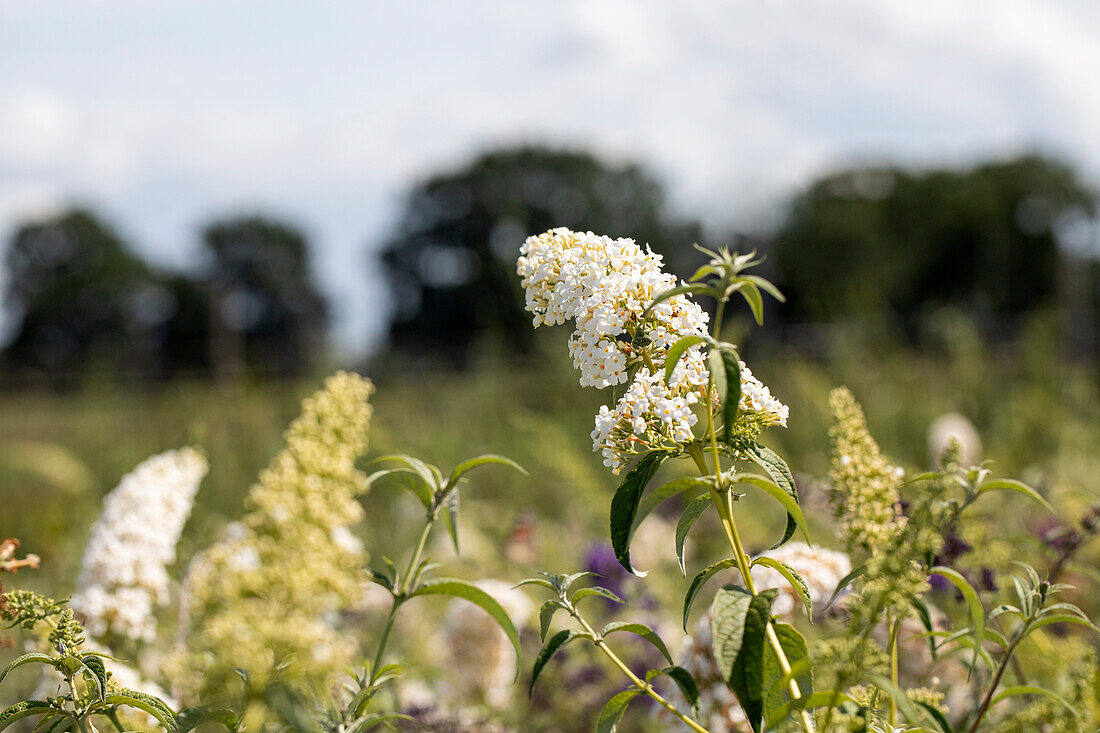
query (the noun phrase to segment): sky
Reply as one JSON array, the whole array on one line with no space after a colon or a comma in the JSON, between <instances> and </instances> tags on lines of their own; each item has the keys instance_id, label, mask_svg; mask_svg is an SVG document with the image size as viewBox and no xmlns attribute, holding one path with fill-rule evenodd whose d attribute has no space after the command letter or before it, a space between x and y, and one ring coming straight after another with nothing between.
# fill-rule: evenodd
<instances>
[{"instance_id":1,"label":"sky","mask_svg":"<svg viewBox=\"0 0 1100 733\"><path fill-rule=\"evenodd\" d=\"M0 241L6 241L17 224L78 201L101 210L145 258L166 268L195 266L202 224L223 213L274 213L303 227L315 245L317 278L334 304L339 342L348 350L368 349L383 334L389 309L384 283L369 254L386 237L408 188L430 173L460 166L481 151L500 144L537 142L592 149L614 161L639 160L668 185L674 207L717 228L754 229L773 221L792 192L823 172L851 162L891 160L913 165L962 164L1034 149L1066 157L1092 182L1100 181L1100 6L1095 0L569 0L557 2L376 2L364 0L3 0L0 4Z\"/></svg>"}]
</instances>

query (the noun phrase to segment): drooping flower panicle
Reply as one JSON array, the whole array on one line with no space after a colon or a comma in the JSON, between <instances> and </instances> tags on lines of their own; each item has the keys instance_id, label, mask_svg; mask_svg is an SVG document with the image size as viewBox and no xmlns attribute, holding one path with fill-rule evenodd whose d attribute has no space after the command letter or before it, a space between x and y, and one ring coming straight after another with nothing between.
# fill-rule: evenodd
<instances>
[{"instance_id":1,"label":"drooping flower panicle","mask_svg":"<svg viewBox=\"0 0 1100 733\"><path fill-rule=\"evenodd\" d=\"M662 257L628 239L617 239L560 228L526 239L516 266L526 292L526 307L533 315L534 326L559 325L571 320L576 324L568 346L582 386L604 387L630 383L615 407L601 406L592 432L593 450L602 454L605 465L617 471L635 455L653 449L670 447L691 440L699 418L696 405L709 403L716 415L721 401L716 393L707 396L709 376L702 347L696 344L685 352L666 383L663 375L668 348L685 336L706 336L710 316L686 295L676 295L650 307L654 297L681 284L674 276L662 272ZM742 364L741 434L754 438L768 425L786 425L788 409Z\"/></svg>"},{"instance_id":2,"label":"drooping flower panicle","mask_svg":"<svg viewBox=\"0 0 1100 733\"><path fill-rule=\"evenodd\" d=\"M157 632L153 609L169 600L169 580L166 567L175 561L177 543L190 512L197 489L208 468L206 458L195 449L185 448L166 452L149 458L122 479L118 486L104 500L103 512L93 527L85 552L82 568L71 603L72 608L83 616L88 633L97 638L110 634L150 642Z\"/></svg>"}]
</instances>

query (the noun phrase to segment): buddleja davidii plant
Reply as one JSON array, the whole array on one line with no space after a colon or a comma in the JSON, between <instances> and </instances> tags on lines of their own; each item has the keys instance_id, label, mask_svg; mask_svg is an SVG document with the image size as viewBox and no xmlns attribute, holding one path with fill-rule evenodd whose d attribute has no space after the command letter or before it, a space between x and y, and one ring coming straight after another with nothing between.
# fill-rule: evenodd
<instances>
[{"instance_id":1,"label":"buddleja davidii plant","mask_svg":"<svg viewBox=\"0 0 1100 733\"><path fill-rule=\"evenodd\" d=\"M749 571L751 562L740 540L733 510L739 485L763 490L780 502L788 514L781 545L804 523L790 470L780 457L757 441L767 426L786 423L787 410L739 359L735 346L718 340L727 302L740 293L758 322L762 320L763 292L783 298L770 282L744 271L759 262L749 255L705 251L712 259L686 284L663 272L661 257L629 240L556 229L526 239L516 265L535 326L576 323L568 345L583 386L628 385L613 409L604 406L596 416L593 445L613 472L628 471L611 502L611 540L617 559L631 573L646 575L632 566L629 551L631 537L644 516L658 504L686 490L701 492L688 506L676 533L679 548L695 519L713 503L734 556L701 572L692 583L685 604L685 615L702 585L722 567L739 567L746 587L728 586L723 592L745 594L752 603L722 603L714 627L723 642L715 644L728 684L740 700L754 729L759 730L766 707L806 697L798 679L810 680L803 663L791 664L806 645L795 630L778 632L770 613L771 594L757 594ZM665 462L678 457L692 458L701 476L666 484L645 497L647 486ZM723 469L723 458L757 465L766 475ZM711 320L690 295L716 299L716 316ZM805 595L805 586L791 568L772 562ZM812 719L802 710L792 712L806 732L812 729ZM766 679L765 667L774 661L780 680ZM745 645L747 623L753 627ZM776 686L785 693L768 695Z\"/></svg>"},{"instance_id":2,"label":"buddleja davidii plant","mask_svg":"<svg viewBox=\"0 0 1100 733\"><path fill-rule=\"evenodd\" d=\"M754 564L766 565L778 571L792 586L808 607L810 601L805 582L792 567L764 555L752 560L744 549L735 518L734 505L743 495L736 488L760 489L779 503L786 513L786 526L773 551L788 541L800 529L807 534L792 473L783 459L757 440L770 421L760 419L758 412L741 410L744 367L733 344L718 339L726 306L734 295L743 296L758 323L762 323L762 290L781 300L780 292L767 280L743 271L759 263L753 253L742 255L723 249L719 252L704 250L712 259L695 273L690 283L658 294L649 308L682 294L713 297L717 304L709 335L688 335L672 345L665 358L664 377L668 383L682 357L695 347L705 348L705 364L710 377L702 402L705 424L703 436L682 442L676 450L650 452L642 456L626 476L611 502L611 537L618 559L625 568L641 575L630 563L629 546L633 531L657 504L686 490L704 491L688 503L675 531L678 559L683 572L683 543L693 524L712 504L716 509L733 556L708 566L694 577L684 598L684 629L693 603L707 581L722 569L737 567L744 585L728 584L718 592L712 606L713 653L727 685L736 694L752 728L758 732L766 717L773 724L792 716L805 732L814 728L812 719L804 707L812 694L812 675L806 642L794 627L773 621L771 610L776 591L757 592L750 570ZM642 500L647 486L665 460L683 455L692 458L701 476L667 483ZM738 470L737 465L755 464L765 475ZM726 471L722 459L732 459L734 465Z\"/></svg>"},{"instance_id":3,"label":"buddleja davidii plant","mask_svg":"<svg viewBox=\"0 0 1100 733\"><path fill-rule=\"evenodd\" d=\"M424 525L403 572L390 557L382 557L383 567L371 569L372 581L390 592L392 604L373 659L365 664L361 672L353 675L354 685L348 685L350 701L338 715L330 716L329 730L351 733L362 731L391 720L410 719L402 714L377 710L377 697L383 688L404 671L400 664L384 664L387 648L399 610L408 602L419 597L438 595L460 598L479 606L498 623L515 649L518 664L520 653L520 641L517 629L505 610L491 595L470 582L454 578L429 576L436 566L424 552L433 529L442 521L457 553L460 549L459 526L462 487L468 479L467 473L478 467L495 464L508 466L525 475L527 471L510 459L499 455L485 454L461 462L447 475L434 465L408 455L396 454L379 457L370 463L375 466L388 465L367 476L368 485L387 477L413 494L425 510Z\"/></svg>"},{"instance_id":4,"label":"buddleja davidii plant","mask_svg":"<svg viewBox=\"0 0 1100 733\"><path fill-rule=\"evenodd\" d=\"M191 708L178 713L157 697L117 686L103 660L120 661L113 657L85 647L84 629L64 600L60 601L26 590L14 590L0 595L0 618L9 623L5 628L19 628L30 631L42 628L48 630L49 652L29 652L11 661L0 673L0 685L15 669L36 664L52 669L63 679L66 691L45 700L23 700L0 710L0 731L25 718L38 718L35 730L59 733L66 731L91 733L108 724L118 731L125 731L120 716L127 707L149 715L168 733L185 733L205 723L218 723L232 730L237 728L237 718L231 711ZM9 556L3 569L10 570L17 561ZM4 542L5 547L14 550L9 541Z\"/></svg>"},{"instance_id":5,"label":"buddleja davidii plant","mask_svg":"<svg viewBox=\"0 0 1100 733\"><path fill-rule=\"evenodd\" d=\"M846 651L831 691L814 693L808 707L820 706L825 731L833 730L834 721L844 730L893 730L901 723L951 733L956 731L942 709L901 686L897 670L902 622L915 616L926 630L933 659L959 654L967 656L968 679L972 679L982 663L990 670L991 680L979 703L961 721L966 730L977 731L993 705L1019 695L1047 695L1059 699L1051 691L1023 683L1002 689L998 686L1020 642L1039 629L1054 622L1093 626L1083 612L1071 604L1051 602L1053 595L1069 587L1041 580L1031 567L1021 564L1027 575L1013 579L1018 603L998 606L986 615L979 593L962 573L943 564L944 537L955 536L965 511L982 498L1003 490L1023 494L1053 513L1053 507L1032 488L1014 479L994 478L987 465L964 468L957 464L957 448L948 450L942 458L943 470L921 474L902 484L903 471L888 464L870 434L860 406L846 389L838 389L829 397L838 418L833 428L833 500L840 511L840 535L853 557L865 556L866 561L841 580L829 605L850 586L855 590L845 606L851 617ZM952 583L966 602L970 625L960 630L935 630L926 601L928 576L937 575ZM883 623L887 631L887 649L881 649L870 634ZM858 703L844 692L853 684L863 685L865 694ZM871 659L884 658L889 675L876 674ZM1014 618L1012 629L994 627L996 618ZM906 511L902 512L901 489L906 487L910 496ZM988 648L999 648L1000 658L996 663Z\"/></svg>"}]
</instances>

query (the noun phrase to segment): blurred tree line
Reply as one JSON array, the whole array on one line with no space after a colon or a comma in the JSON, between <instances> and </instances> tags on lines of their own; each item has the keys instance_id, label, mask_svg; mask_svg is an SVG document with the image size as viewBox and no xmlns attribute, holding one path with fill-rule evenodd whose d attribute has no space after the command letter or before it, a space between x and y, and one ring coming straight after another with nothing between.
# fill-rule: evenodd
<instances>
[{"instance_id":1,"label":"blurred tree line","mask_svg":"<svg viewBox=\"0 0 1100 733\"><path fill-rule=\"evenodd\" d=\"M907 340L917 340L928 317L944 305L964 313L991 339L1011 337L1030 312L1058 305L1074 350L1095 358L1100 287L1096 196L1065 163L1033 155L956 170L912 170L888 166L862 166L824 176L793 197L776 231L756 236L708 234L699 222L672 214L658 178L637 164L610 164L586 153L522 146L485 153L465 167L429 177L409 191L396 227L378 252L395 304L387 351L409 365L464 367L484 343L506 344L510 352L529 353L535 348L514 265L518 246L527 235L558 226L632 237L663 254L672 272L688 273L700 258L691 243L758 248L770 257L765 267L788 295L787 305L769 310L775 333L794 339L801 324L853 321L884 324ZM91 368L124 377L165 378L185 374L290 376L308 371L324 350L329 310L312 277L307 237L292 225L260 218L235 218L211 223L203 233L204 264L191 273L162 273L142 262L111 228L88 211L76 210L19 228L5 255L8 284L5 304L19 324L3 355L5 369L65 381Z\"/></svg>"}]
</instances>

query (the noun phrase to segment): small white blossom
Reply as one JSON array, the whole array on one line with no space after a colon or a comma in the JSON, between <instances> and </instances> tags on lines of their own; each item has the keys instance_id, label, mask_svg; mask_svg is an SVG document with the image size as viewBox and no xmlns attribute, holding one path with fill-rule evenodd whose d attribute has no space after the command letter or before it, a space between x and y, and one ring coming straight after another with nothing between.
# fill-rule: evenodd
<instances>
[{"instance_id":1,"label":"small white blossom","mask_svg":"<svg viewBox=\"0 0 1100 733\"><path fill-rule=\"evenodd\" d=\"M207 470L207 461L198 451L187 448L152 456L123 478L117 487L106 497L102 514L93 527L71 606L84 617L87 630L92 637L102 637L108 633L145 641L151 641L155 634L154 606L166 604L169 594L169 581L166 566L175 561L177 542L190 512L196 491Z\"/></svg>"}]
</instances>

